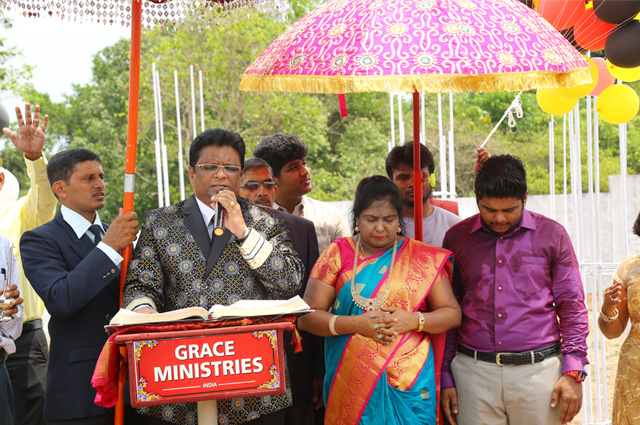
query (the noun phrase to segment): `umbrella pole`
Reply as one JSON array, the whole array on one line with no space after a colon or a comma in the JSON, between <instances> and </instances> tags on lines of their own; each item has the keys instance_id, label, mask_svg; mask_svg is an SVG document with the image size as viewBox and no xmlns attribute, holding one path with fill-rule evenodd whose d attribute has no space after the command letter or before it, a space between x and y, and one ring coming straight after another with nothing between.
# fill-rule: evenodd
<instances>
[{"instance_id":1,"label":"umbrella pole","mask_svg":"<svg viewBox=\"0 0 640 425\"><path fill-rule=\"evenodd\" d=\"M142 5L141 0L132 0L131 44L130 57L129 97L128 112L128 125L126 159L124 182L124 191L123 212L125 213L133 210L134 202L135 174L136 163L139 98L140 64L141 38L141 13ZM116 405L114 423L116 425L124 425L124 386L121 382L118 391L118 400ZM131 257L131 245L122 250L123 261L121 265L120 286L120 306L122 306L122 292L126 276L127 267Z\"/></svg>"},{"instance_id":2,"label":"umbrella pole","mask_svg":"<svg viewBox=\"0 0 640 425\"><path fill-rule=\"evenodd\" d=\"M414 199L414 212L415 234L415 239L422 242L423 241L422 216L423 207L422 202L422 177L420 155L420 99L419 94L416 90L413 94L413 118L414 124L413 147L413 157Z\"/></svg>"}]
</instances>

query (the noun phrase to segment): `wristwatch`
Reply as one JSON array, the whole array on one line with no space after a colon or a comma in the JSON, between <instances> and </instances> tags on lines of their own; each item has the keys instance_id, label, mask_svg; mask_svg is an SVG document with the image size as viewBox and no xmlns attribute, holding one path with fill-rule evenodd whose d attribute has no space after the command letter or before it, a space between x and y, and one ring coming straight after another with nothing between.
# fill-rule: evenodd
<instances>
[{"instance_id":1,"label":"wristwatch","mask_svg":"<svg viewBox=\"0 0 640 425\"><path fill-rule=\"evenodd\" d=\"M569 371L564 373L564 375L567 375L572 377L577 381L575 382L581 383L585 380L587 376L586 372L578 370L572 370L574 371Z\"/></svg>"}]
</instances>

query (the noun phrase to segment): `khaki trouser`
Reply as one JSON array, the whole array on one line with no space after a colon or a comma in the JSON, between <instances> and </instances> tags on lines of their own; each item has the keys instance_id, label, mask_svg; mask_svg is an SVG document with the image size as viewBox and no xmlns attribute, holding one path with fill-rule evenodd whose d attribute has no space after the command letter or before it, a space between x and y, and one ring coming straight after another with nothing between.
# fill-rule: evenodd
<instances>
[{"instance_id":1,"label":"khaki trouser","mask_svg":"<svg viewBox=\"0 0 640 425\"><path fill-rule=\"evenodd\" d=\"M503 366L474 359L458 353L451 362L451 369L456 383L459 411L457 418L458 425L555 425L559 423L560 403L552 410L550 406L554 386L562 375L562 361L561 354L532 365Z\"/></svg>"}]
</instances>

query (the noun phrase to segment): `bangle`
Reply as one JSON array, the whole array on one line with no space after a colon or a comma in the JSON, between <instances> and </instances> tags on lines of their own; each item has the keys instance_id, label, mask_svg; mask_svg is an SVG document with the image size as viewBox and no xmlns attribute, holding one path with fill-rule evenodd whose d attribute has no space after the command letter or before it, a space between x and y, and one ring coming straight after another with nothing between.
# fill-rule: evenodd
<instances>
[{"instance_id":1,"label":"bangle","mask_svg":"<svg viewBox=\"0 0 640 425\"><path fill-rule=\"evenodd\" d=\"M424 316L421 312L417 312L418 316L419 323L418 327L417 332L422 332L425 322Z\"/></svg>"},{"instance_id":2,"label":"bangle","mask_svg":"<svg viewBox=\"0 0 640 425\"><path fill-rule=\"evenodd\" d=\"M330 319L329 322L329 330L331 334L331 335L335 336L340 335L336 332L335 327L335 323L338 317L339 316L334 314Z\"/></svg>"},{"instance_id":3,"label":"bangle","mask_svg":"<svg viewBox=\"0 0 640 425\"><path fill-rule=\"evenodd\" d=\"M619 313L617 309L615 309L615 315L611 317L607 316L601 309L599 317L602 321L606 323L610 323L615 321L618 319Z\"/></svg>"}]
</instances>

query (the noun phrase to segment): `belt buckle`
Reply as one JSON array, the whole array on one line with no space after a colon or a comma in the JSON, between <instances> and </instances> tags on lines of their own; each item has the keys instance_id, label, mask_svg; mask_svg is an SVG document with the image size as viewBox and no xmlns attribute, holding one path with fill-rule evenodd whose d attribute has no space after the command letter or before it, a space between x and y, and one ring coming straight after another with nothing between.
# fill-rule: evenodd
<instances>
[{"instance_id":1,"label":"belt buckle","mask_svg":"<svg viewBox=\"0 0 640 425\"><path fill-rule=\"evenodd\" d=\"M513 353L507 352L499 352L501 353L496 353L496 364L500 366L506 366L506 364L501 363L501 356L504 355L509 355Z\"/></svg>"}]
</instances>

